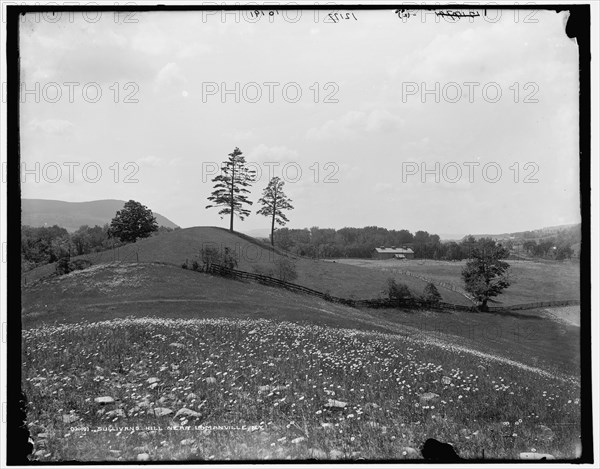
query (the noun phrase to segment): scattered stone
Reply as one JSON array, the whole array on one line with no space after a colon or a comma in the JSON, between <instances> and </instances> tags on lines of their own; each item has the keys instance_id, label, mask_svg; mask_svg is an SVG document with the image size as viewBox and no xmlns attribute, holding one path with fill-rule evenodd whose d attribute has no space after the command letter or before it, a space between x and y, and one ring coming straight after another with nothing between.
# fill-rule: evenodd
<instances>
[{"instance_id":1,"label":"scattered stone","mask_svg":"<svg viewBox=\"0 0 600 469\"><path fill-rule=\"evenodd\" d=\"M159 379L155 377L152 377L150 378L146 381L150 384L158 383L159 381Z\"/></svg>"},{"instance_id":2,"label":"scattered stone","mask_svg":"<svg viewBox=\"0 0 600 469\"><path fill-rule=\"evenodd\" d=\"M158 407L152 410L151 413L158 417L169 415L173 413L173 412L171 409L163 407Z\"/></svg>"},{"instance_id":3,"label":"scattered stone","mask_svg":"<svg viewBox=\"0 0 600 469\"><path fill-rule=\"evenodd\" d=\"M348 404L345 402L337 400L332 399L328 399L328 403L324 406L329 409L335 410L344 409Z\"/></svg>"},{"instance_id":4,"label":"scattered stone","mask_svg":"<svg viewBox=\"0 0 600 469\"><path fill-rule=\"evenodd\" d=\"M522 460L549 460L554 459L556 458L552 455L547 453L527 452L523 452L518 456Z\"/></svg>"},{"instance_id":5,"label":"scattered stone","mask_svg":"<svg viewBox=\"0 0 600 469\"><path fill-rule=\"evenodd\" d=\"M199 417L202 415L201 414L188 408L181 408L176 412L175 416L177 417L181 416L190 417Z\"/></svg>"},{"instance_id":6,"label":"scattered stone","mask_svg":"<svg viewBox=\"0 0 600 469\"><path fill-rule=\"evenodd\" d=\"M217 382L216 378L214 377L208 377L204 379L207 384L216 384Z\"/></svg>"},{"instance_id":7,"label":"scattered stone","mask_svg":"<svg viewBox=\"0 0 600 469\"><path fill-rule=\"evenodd\" d=\"M193 439L183 439L185 440L181 440L180 444L183 446L193 445L192 444L196 441Z\"/></svg>"},{"instance_id":8,"label":"scattered stone","mask_svg":"<svg viewBox=\"0 0 600 469\"><path fill-rule=\"evenodd\" d=\"M430 392L426 392L424 393L419 395L420 401L421 404L425 403L434 402L438 400L439 400L440 396L438 394Z\"/></svg>"},{"instance_id":9,"label":"scattered stone","mask_svg":"<svg viewBox=\"0 0 600 469\"><path fill-rule=\"evenodd\" d=\"M537 427L542 433L541 438L543 441L550 442L554 439L555 435L552 429L544 425L538 425Z\"/></svg>"},{"instance_id":10,"label":"scattered stone","mask_svg":"<svg viewBox=\"0 0 600 469\"><path fill-rule=\"evenodd\" d=\"M186 345L176 342L172 342L174 343L170 343L169 346L177 348L184 348L185 346Z\"/></svg>"},{"instance_id":11,"label":"scattered stone","mask_svg":"<svg viewBox=\"0 0 600 469\"><path fill-rule=\"evenodd\" d=\"M140 453L142 454L138 454L136 458L138 462L139 461L148 461L150 458L149 454L145 453Z\"/></svg>"},{"instance_id":12,"label":"scattered stone","mask_svg":"<svg viewBox=\"0 0 600 469\"><path fill-rule=\"evenodd\" d=\"M340 459L344 458L344 454L342 451L333 449L329 453L329 457L332 459Z\"/></svg>"},{"instance_id":13,"label":"scattered stone","mask_svg":"<svg viewBox=\"0 0 600 469\"><path fill-rule=\"evenodd\" d=\"M123 409L118 409L107 412L106 415L109 417L126 417L126 414Z\"/></svg>"},{"instance_id":14,"label":"scattered stone","mask_svg":"<svg viewBox=\"0 0 600 469\"><path fill-rule=\"evenodd\" d=\"M399 455L400 459L420 459L420 455L419 451L414 448L408 446L400 448Z\"/></svg>"},{"instance_id":15,"label":"scattered stone","mask_svg":"<svg viewBox=\"0 0 600 469\"><path fill-rule=\"evenodd\" d=\"M321 423L321 427L325 429L333 429L334 425L331 423Z\"/></svg>"},{"instance_id":16,"label":"scattered stone","mask_svg":"<svg viewBox=\"0 0 600 469\"><path fill-rule=\"evenodd\" d=\"M450 377L445 376L443 377L442 378L442 383L446 385L447 385L451 384L452 380Z\"/></svg>"},{"instance_id":17,"label":"scattered stone","mask_svg":"<svg viewBox=\"0 0 600 469\"><path fill-rule=\"evenodd\" d=\"M290 443L297 444L301 442L306 440L305 439L304 437L299 437L297 438L296 438L290 441L292 442Z\"/></svg>"},{"instance_id":18,"label":"scattered stone","mask_svg":"<svg viewBox=\"0 0 600 469\"><path fill-rule=\"evenodd\" d=\"M197 395L193 393L189 393L187 396L187 398L188 400L197 399L198 396Z\"/></svg>"},{"instance_id":19,"label":"scattered stone","mask_svg":"<svg viewBox=\"0 0 600 469\"><path fill-rule=\"evenodd\" d=\"M309 448L308 453L310 458L321 459L327 459L327 454L325 451L315 448Z\"/></svg>"},{"instance_id":20,"label":"scattered stone","mask_svg":"<svg viewBox=\"0 0 600 469\"><path fill-rule=\"evenodd\" d=\"M272 392L278 392L287 390L287 387L285 386L280 385L271 389Z\"/></svg>"},{"instance_id":21,"label":"scattered stone","mask_svg":"<svg viewBox=\"0 0 600 469\"><path fill-rule=\"evenodd\" d=\"M62 416L62 420L63 422L68 424L76 422L80 418L76 415L72 414L65 414Z\"/></svg>"},{"instance_id":22,"label":"scattered stone","mask_svg":"<svg viewBox=\"0 0 600 469\"><path fill-rule=\"evenodd\" d=\"M115 402L115 399L110 396L101 396L103 397L98 397L94 399L95 402L101 404L110 404Z\"/></svg>"}]
</instances>

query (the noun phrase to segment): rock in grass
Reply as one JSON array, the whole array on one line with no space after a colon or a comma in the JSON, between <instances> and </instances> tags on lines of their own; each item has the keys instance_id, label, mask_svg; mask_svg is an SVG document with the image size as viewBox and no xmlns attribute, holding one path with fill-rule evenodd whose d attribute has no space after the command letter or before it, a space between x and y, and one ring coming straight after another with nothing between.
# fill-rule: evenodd
<instances>
[{"instance_id":1,"label":"rock in grass","mask_svg":"<svg viewBox=\"0 0 600 469\"><path fill-rule=\"evenodd\" d=\"M447 385L451 384L452 380L450 377L444 376L441 381L442 381L443 384Z\"/></svg>"},{"instance_id":2,"label":"rock in grass","mask_svg":"<svg viewBox=\"0 0 600 469\"><path fill-rule=\"evenodd\" d=\"M296 444L298 444L302 442L303 441L305 441L305 438L303 437L298 437L296 438L292 440L291 439L291 443Z\"/></svg>"},{"instance_id":3,"label":"rock in grass","mask_svg":"<svg viewBox=\"0 0 600 469\"><path fill-rule=\"evenodd\" d=\"M169 344L170 347L179 348L184 348L185 346L184 344L176 342L174 342Z\"/></svg>"},{"instance_id":4,"label":"rock in grass","mask_svg":"<svg viewBox=\"0 0 600 469\"><path fill-rule=\"evenodd\" d=\"M193 445L192 444L196 441L193 439L183 439L185 440L181 440L180 444L183 446Z\"/></svg>"},{"instance_id":5,"label":"rock in grass","mask_svg":"<svg viewBox=\"0 0 600 469\"><path fill-rule=\"evenodd\" d=\"M158 408L154 408L151 412L152 413L156 416L159 417L169 415L173 413L173 412L171 409L163 407L156 407Z\"/></svg>"},{"instance_id":6,"label":"rock in grass","mask_svg":"<svg viewBox=\"0 0 600 469\"><path fill-rule=\"evenodd\" d=\"M340 410L345 408L348 404L345 402L337 400L332 399L328 399L328 401L325 407L332 410Z\"/></svg>"},{"instance_id":7,"label":"rock in grass","mask_svg":"<svg viewBox=\"0 0 600 469\"><path fill-rule=\"evenodd\" d=\"M420 459L421 457L420 453L414 448L406 446L407 447L404 447L400 448L399 455L400 459Z\"/></svg>"},{"instance_id":8,"label":"rock in grass","mask_svg":"<svg viewBox=\"0 0 600 469\"><path fill-rule=\"evenodd\" d=\"M204 379L207 384L216 384L217 382L216 378L214 377L208 377Z\"/></svg>"},{"instance_id":9,"label":"rock in grass","mask_svg":"<svg viewBox=\"0 0 600 469\"><path fill-rule=\"evenodd\" d=\"M556 458L552 455L547 453L527 452L523 452L519 454L519 459L524 460L549 460L554 459Z\"/></svg>"},{"instance_id":10,"label":"rock in grass","mask_svg":"<svg viewBox=\"0 0 600 469\"><path fill-rule=\"evenodd\" d=\"M138 454L136 458L137 461L148 461L150 458L149 454L145 453L140 453L142 454Z\"/></svg>"},{"instance_id":11,"label":"rock in grass","mask_svg":"<svg viewBox=\"0 0 600 469\"><path fill-rule=\"evenodd\" d=\"M421 404L438 401L440 397L438 394L431 392L426 392L424 393L419 395L419 397Z\"/></svg>"},{"instance_id":12,"label":"rock in grass","mask_svg":"<svg viewBox=\"0 0 600 469\"><path fill-rule=\"evenodd\" d=\"M78 419L79 421L79 417L73 414L63 414L62 419L63 423L67 423L68 424L76 422Z\"/></svg>"},{"instance_id":13,"label":"rock in grass","mask_svg":"<svg viewBox=\"0 0 600 469\"><path fill-rule=\"evenodd\" d=\"M327 459L327 454L325 451L315 448L309 448L308 453L310 458L321 459Z\"/></svg>"},{"instance_id":14,"label":"rock in grass","mask_svg":"<svg viewBox=\"0 0 600 469\"><path fill-rule=\"evenodd\" d=\"M198 396L197 395L193 393L189 393L186 398L189 400L196 399L197 399Z\"/></svg>"},{"instance_id":15,"label":"rock in grass","mask_svg":"<svg viewBox=\"0 0 600 469\"><path fill-rule=\"evenodd\" d=\"M199 417L202 415L201 414L188 408L181 408L176 412L175 416L177 417L181 416L190 417Z\"/></svg>"},{"instance_id":16,"label":"rock in grass","mask_svg":"<svg viewBox=\"0 0 600 469\"><path fill-rule=\"evenodd\" d=\"M95 402L99 404L110 404L115 402L115 400L113 397L109 396L101 396L103 397L98 397L94 399L94 403Z\"/></svg>"},{"instance_id":17,"label":"rock in grass","mask_svg":"<svg viewBox=\"0 0 600 469\"><path fill-rule=\"evenodd\" d=\"M147 380L148 384L153 384L158 382L159 380L159 379L155 377L152 377Z\"/></svg>"},{"instance_id":18,"label":"rock in grass","mask_svg":"<svg viewBox=\"0 0 600 469\"><path fill-rule=\"evenodd\" d=\"M332 459L340 459L344 458L344 454L342 451L333 449L329 453L329 457Z\"/></svg>"},{"instance_id":19,"label":"rock in grass","mask_svg":"<svg viewBox=\"0 0 600 469\"><path fill-rule=\"evenodd\" d=\"M126 417L126 415L123 409L116 409L106 413L106 416L109 417Z\"/></svg>"},{"instance_id":20,"label":"rock in grass","mask_svg":"<svg viewBox=\"0 0 600 469\"><path fill-rule=\"evenodd\" d=\"M537 429L541 431L542 434L541 437L542 440L548 442L552 441L554 438L554 433L551 428L548 427L544 425L539 425L538 424Z\"/></svg>"}]
</instances>

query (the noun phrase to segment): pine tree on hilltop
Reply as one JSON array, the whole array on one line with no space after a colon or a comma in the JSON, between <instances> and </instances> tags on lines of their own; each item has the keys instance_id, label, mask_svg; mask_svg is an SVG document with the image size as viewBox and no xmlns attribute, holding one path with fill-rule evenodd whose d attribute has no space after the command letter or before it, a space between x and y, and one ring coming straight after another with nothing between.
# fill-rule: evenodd
<instances>
[{"instance_id":1,"label":"pine tree on hilltop","mask_svg":"<svg viewBox=\"0 0 600 469\"><path fill-rule=\"evenodd\" d=\"M233 233L233 225L234 215L238 215L241 221L250 214L250 210L244 207L244 203L252 206L253 202L249 201L246 195L251 192L246 187L250 187L255 177L255 171L247 168L245 159L242 155L242 152L236 147L233 152L229 154L229 158L223 163L220 174L215 177L211 182L215 183L214 190L208 200L213 203L206 206L206 208L222 207L217 214L221 215L230 215L230 226L229 230Z\"/></svg>"},{"instance_id":2,"label":"pine tree on hilltop","mask_svg":"<svg viewBox=\"0 0 600 469\"><path fill-rule=\"evenodd\" d=\"M284 182L278 177L273 177L270 181L268 185L263 191L262 197L258 200L262 204L262 208L256 212L262 215L271 217L271 243L274 247L274 237L275 223L276 223L282 226L289 221L285 214L284 215L283 210L292 210L294 207L290 204L291 200L286 195L283 190Z\"/></svg>"}]
</instances>

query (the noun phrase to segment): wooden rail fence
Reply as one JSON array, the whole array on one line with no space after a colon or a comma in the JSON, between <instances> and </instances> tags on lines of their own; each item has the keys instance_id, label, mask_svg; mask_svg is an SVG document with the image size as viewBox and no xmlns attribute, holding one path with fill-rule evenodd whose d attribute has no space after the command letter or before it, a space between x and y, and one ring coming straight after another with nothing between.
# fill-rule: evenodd
<instances>
[{"instance_id":1,"label":"wooden rail fence","mask_svg":"<svg viewBox=\"0 0 600 469\"><path fill-rule=\"evenodd\" d=\"M419 299L410 298L394 299L389 298L356 300L333 296L307 287L264 275L227 268L213 263L207 269L208 273L222 276L239 280L254 280L266 285L282 287L292 291L308 294L332 302L354 307L383 308L405 307L409 308L448 309L459 311L478 311L475 306L467 306L441 302L434 303ZM555 306L580 305L579 300L560 300L494 307L489 307L489 311L521 310Z\"/></svg>"}]
</instances>

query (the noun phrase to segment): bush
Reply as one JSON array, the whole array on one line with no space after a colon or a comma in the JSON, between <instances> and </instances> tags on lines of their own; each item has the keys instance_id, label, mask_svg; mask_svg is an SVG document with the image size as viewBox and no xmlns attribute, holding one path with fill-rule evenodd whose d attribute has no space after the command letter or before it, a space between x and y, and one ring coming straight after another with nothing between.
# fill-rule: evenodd
<instances>
[{"instance_id":1,"label":"bush","mask_svg":"<svg viewBox=\"0 0 600 469\"><path fill-rule=\"evenodd\" d=\"M187 260L183 263L182 263L181 267L184 269L188 269L188 265Z\"/></svg>"},{"instance_id":2,"label":"bush","mask_svg":"<svg viewBox=\"0 0 600 469\"><path fill-rule=\"evenodd\" d=\"M76 270L82 270L92 265L92 262L86 259L78 259L74 261L70 261L70 257L61 257L57 262L55 269L58 275L64 275Z\"/></svg>"},{"instance_id":3,"label":"bush","mask_svg":"<svg viewBox=\"0 0 600 469\"><path fill-rule=\"evenodd\" d=\"M424 289L423 294L423 300L431 303L436 304L440 302L442 298L441 295L436 287L433 283L427 283Z\"/></svg>"},{"instance_id":4,"label":"bush","mask_svg":"<svg viewBox=\"0 0 600 469\"><path fill-rule=\"evenodd\" d=\"M296 264L290 259L286 257L279 257L275 262L275 270L279 279L287 282L291 282L297 278Z\"/></svg>"},{"instance_id":5,"label":"bush","mask_svg":"<svg viewBox=\"0 0 600 469\"><path fill-rule=\"evenodd\" d=\"M194 260L191 265L192 270L196 271L200 271L201 269L200 264L195 260Z\"/></svg>"},{"instance_id":6,"label":"bush","mask_svg":"<svg viewBox=\"0 0 600 469\"><path fill-rule=\"evenodd\" d=\"M56 264L55 270L58 275L63 275L67 274L72 271L71 270L70 261L68 257L63 257L59 258Z\"/></svg>"},{"instance_id":7,"label":"bush","mask_svg":"<svg viewBox=\"0 0 600 469\"><path fill-rule=\"evenodd\" d=\"M388 278L387 283L387 287L386 292L390 300L391 299L408 299L412 298L412 294L410 290L406 284L402 283L398 283L392 278Z\"/></svg>"}]
</instances>

